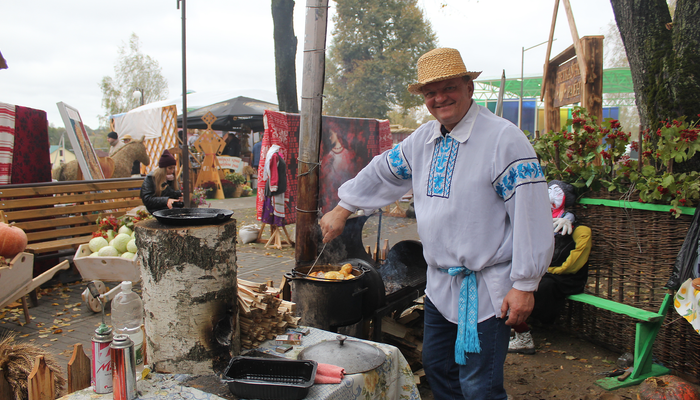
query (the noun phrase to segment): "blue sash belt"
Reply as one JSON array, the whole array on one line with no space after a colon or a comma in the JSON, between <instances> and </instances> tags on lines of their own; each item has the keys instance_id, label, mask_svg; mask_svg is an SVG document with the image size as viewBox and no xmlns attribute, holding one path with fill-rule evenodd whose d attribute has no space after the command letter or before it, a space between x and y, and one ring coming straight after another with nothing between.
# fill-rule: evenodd
<instances>
[{"instance_id":1,"label":"blue sash belt","mask_svg":"<svg viewBox=\"0 0 700 400\"><path fill-rule=\"evenodd\" d=\"M459 267L441 268L439 270L447 273L452 276L456 276L460 274L466 274L461 284L458 305L458 328L457 337L455 345L455 361L461 365L466 365L466 353L480 353L481 350L479 341L477 328L478 318L478 294L475 273L463 266Z\"/></svg>"}]
</instances>

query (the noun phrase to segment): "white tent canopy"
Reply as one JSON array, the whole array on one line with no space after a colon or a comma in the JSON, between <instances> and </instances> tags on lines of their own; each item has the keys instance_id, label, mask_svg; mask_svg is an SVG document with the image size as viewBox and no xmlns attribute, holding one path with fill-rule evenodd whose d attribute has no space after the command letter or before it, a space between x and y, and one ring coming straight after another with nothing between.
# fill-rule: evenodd
<instances>
[{"instance_id":1,"label":"white tent canopy","mask_svg":"<svg viewBox=\"0 0 700 400\"><path fill-rule=\"evenodd\" d=\"M115 130L120 138L127 134L136 140L157 138L161 136L163 125L161 114L163 107L176 105L178 115L182 114L182 95L178 97L146 104L125 113L112 116L114 120ZM245 96L277 104L276 94L268 91L251 89L249 90L237 90L204 92L200 93L196 92L187 95L187 107L190 111L240 96Z\"/></svg>"}]
</instances>

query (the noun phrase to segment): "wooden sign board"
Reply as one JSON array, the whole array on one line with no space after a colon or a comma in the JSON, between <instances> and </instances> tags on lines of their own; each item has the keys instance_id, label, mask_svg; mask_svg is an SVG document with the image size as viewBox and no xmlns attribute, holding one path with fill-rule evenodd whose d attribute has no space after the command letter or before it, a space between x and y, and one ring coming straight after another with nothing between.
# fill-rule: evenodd
<instances>
[{"instance_id":1,"label":"wooden sign board","mask_svg":"<svg viewBox=\"0 0 700 400\"><path fill-rule=\"evenodd\" d=\"M556 71L555 89L554 102L553 106L558 107L581 102L581 98L583 86L580 68L578 62L577 57L574 58L559 66Z\"/></svg>"},{"instance_id":2,"label":"wooden sign board","mask_svg":"<svg viewBox=\"0 0 700 400\"><path fill-rule=\"evenodd\" d=\"M226 169L233 170L237 172L241 167L242 159L238 157L228 156L217 156L217 160L221 168L222 169Z\"/></svg>"}]
</instances>

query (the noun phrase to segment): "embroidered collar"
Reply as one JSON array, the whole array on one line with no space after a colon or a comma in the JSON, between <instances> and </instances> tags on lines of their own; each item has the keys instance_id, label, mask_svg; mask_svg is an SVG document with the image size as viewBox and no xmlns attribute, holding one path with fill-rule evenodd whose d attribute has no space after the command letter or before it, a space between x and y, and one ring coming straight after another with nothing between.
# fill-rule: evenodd
<instances>
[{"instance_id":1,"label":"embroidered collar","mask_svg":"<svg viewBox=\"0 0 700 400\"><path fill-rule=\"evenodd\" d=\"M449 135L460 143L466 142L469 138L471 136L476 119L480 111L481 106L472 100L472 103L467 113L463 118L448 135ZM433 125L431 134L429 136L426 142L428 144L443 136L441 132L441 125L437 121Z\"/></svg>"}]
</instances>

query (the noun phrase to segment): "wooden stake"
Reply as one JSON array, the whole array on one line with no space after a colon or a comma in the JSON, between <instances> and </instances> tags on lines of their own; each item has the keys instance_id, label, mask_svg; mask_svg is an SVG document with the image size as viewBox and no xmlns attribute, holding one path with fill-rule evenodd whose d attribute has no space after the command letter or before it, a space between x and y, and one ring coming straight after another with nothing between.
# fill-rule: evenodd
<instances>
[{"instance_id":1,"label":"wooden stake","mask_svg":"<svg viewBox=\"0 0 700 400\"><path fill-rule=\"evenodd\" d=\"M91 364L90 360L84 351L81 343L75 343L72 357L68 363L67 367L68 393L72 393L74 392L90 386L91 370Z\"/></svg>"},{"instance_id":2,"label":"wooden stake","mask_svg":"<svg viewBox=\"0 0 700 400\"><path fill-rule=\"evenodd\" d=\"M55 400L54 381L54 375L47 365L43 356L37 356L35 360L34 366L28 378L28 400Z\"/></svg>"}]
</instances>

